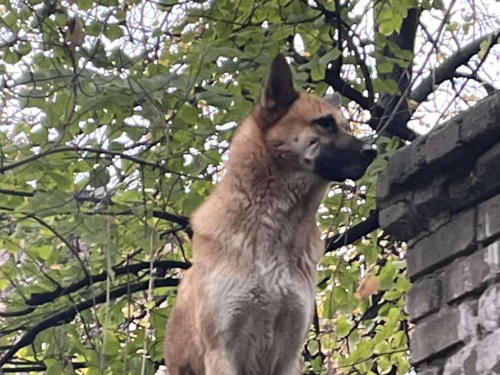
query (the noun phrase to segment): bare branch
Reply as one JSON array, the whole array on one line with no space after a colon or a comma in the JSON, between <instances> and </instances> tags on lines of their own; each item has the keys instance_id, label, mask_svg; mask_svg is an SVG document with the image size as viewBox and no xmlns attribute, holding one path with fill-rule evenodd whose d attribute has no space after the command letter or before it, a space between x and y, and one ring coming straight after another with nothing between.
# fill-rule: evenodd
<instances>
[{"instance_id":1,"label":"bare branch","mask_svg":"<svg viewBox=\"0 0 500 375\"><path fill-rule=\"evenodd\" d=\"M498 42L500 35L500 31L496 31L496 32L488 34L471 42L453 54L448 58L438 67L429 74L410 94L409 99L421 104L433 91L434 93L435 86L440 84L447 80L451 79L455 76L455 72L458 67L465 64L475 55L481 50L481 43L491 38L491 44L493 45Z\"/></svg>"},{"instance_id":2,"label":"bare branch","mask_svg":"<svg viewBox=\"0 0 500 375\"><path fill-rule=\"evenodd\" d=\"M85 152L115 156L131 161L140 165L147 166L160 170L166 173L170 173L175 175L184 176L195 179L201 179L194 176L188 176L179 172L171 170L160 164L151 162L129 155L120 152L103 149L98 149L86 147L69 146L67 147L60 147L47 150L10 164L4 166L0 168L0 174L2 174L9 170L14 169L42 158L53 154L65 152Z\"/></svg>"},{"instance_id":3,"label":"bare branch","mask_svg":"<svg viewBox=\"0 0 500 375\"><path fill-rule=\"evenodd\" d=\"M157 218L175 223L180 225L187 232L190 237L192 236L192 231L189 227L189 218L185 216L181 215L177 215L162 211L153 211L153 216ZM15 196L28 197L33 197L38 192L46 192L42 190L28 191L18 191L6 189L0 189L0 194L11 195ZM97 202L102 200L80 192L74 194L75 199L80 202ZM117 214L127 214L130 212L122 212L120 213L114 213ZM111 200L107 203L113 206L113 202Z\"/></svg>"},{"instance_id":4,"label":"bare branch","mask_svg":"<svg viewBox=\"0 0 500 375\"><path fill-rule=\"evenodd\" d=\"M5 374L11 373L15 374L26 373L38 372L42 372L47 370L47 366L42 363L30 364L18 363L13 364L16 367L11 367L3 368L1 371ZM87 363L73 362L75 363L71 363L71 367L76 370L76 369L80 369L87 368Z\"/></svg>"},{"instance_id":5,"label":"bare branch","mask_svg":"<svg viewBox=\"0 0 500 375\"><path fill-rule=\"evenodd\" d=\"M53 301L58 298L69 294L91 285L94 283L105 281L109 274L105 271L97 275L92 275L89 279L87 277L64 288L58 288L55 290L50 292L36 293L32 293L30 298L25 302L31 306L39 306ZM151 268L150 262L142 262L122 267L112 267L115 277L127 274L136 274L140 271ZM188 263L169 260L157 261L153 262L153 268L168 269L172 269L176 268L185 270L192 266Z\"/></svg>"},{"instance_id":6,"label":"bare branch","mask_svg":"<svg viewBox=\"0 0 500 375\"><path fill-rule=\"evenodd\" d=\"M378 210L374 210L367 219L352 227L343 233L339 235L330 237L326 240L326 246L325 253L331 252L340 248L347 245L352 244L363 237L369 234L375 230L379 228Z\"/></svg>"},{"instance_id":7,"label":"bare branch","mask_svg":"<svg viewBox=\"0 0 500 375\"><path fill-rule=\"evenodd\" d=\"M493 94L496 90L496 88L491 84L483 79L476 73L471 73L469 74L456 72L453 77L454 78L459 78L470 79L475 81L481 84L486 91L488 95L489 95Z\"/></svg>"},{"instance_id":8,"label":"bare branch","mask_svg":"<svg viewBox=\"0 0 500 375\"><path fill-rule=\"evenodd\" d=\"M0 312L0 317L4 318L9 317L17 317L27 315L34 311L35 309L34 307L30 307L23 310L14 311Z\"/></svg>"}]
</instances>

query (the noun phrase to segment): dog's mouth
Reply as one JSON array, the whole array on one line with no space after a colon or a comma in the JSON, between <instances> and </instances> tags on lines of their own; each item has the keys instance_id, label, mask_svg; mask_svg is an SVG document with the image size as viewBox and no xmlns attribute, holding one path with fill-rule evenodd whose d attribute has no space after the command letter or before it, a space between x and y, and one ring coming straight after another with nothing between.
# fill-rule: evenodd
<instances>
[{"instance_id":1,"label":"dog's mouth","mask_svg":"<svg viewBox=\"0 0 500 375\"><path fill-rule=\"evenodd\" d=\"M316 159L315 168L315 173L326 180L342 182L348 179L356 181L362 178L368 168L374 160L377 154L376 151L368 153L360 153L356 152L348 153L344 153L344 155L349 157L340 158L332 157L334 155L329 155L326 153L322 154Z\"/></svg>"}]
</instances>

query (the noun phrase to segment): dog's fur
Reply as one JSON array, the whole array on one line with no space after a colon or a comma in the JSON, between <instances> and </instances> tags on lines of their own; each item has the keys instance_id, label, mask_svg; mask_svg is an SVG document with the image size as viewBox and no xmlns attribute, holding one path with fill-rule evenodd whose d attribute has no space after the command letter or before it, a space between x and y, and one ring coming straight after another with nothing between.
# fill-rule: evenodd
<instances>
[{"instance_id":1,"label":"dog's fur","mask_svg":"<svg viewBox=\"0 0 500 375\"><path fill-rule=\"evenodd\" d=\"M316 266L325 249L314 217L330 180L360 179L376 153L347 132L347 125L337 103L295 91L289 66L281 54L274 61L263 101L243 122L232 143L226 175L208 199L192 216L194 258L192 268L186 272L178 293L177 304L171 313L165 343L165 354L169 375L291 375L300 373L299 351L312 320L317 273Z\"/></svg>"}]
</instances>

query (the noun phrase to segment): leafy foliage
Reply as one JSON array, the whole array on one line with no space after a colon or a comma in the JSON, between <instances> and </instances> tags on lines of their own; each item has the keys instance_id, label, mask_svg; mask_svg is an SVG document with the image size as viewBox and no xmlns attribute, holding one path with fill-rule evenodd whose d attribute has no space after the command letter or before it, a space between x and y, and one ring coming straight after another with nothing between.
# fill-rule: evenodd
<instances>
[{"instance_id":1,"label":"leafy foliage","mask_svg":"<svg viewBox=\"0 0 500 375\"><path fill-rule=\"evenodd\" d=\"M382 153L358 184L334 184L319 212L319 222L329 243L335 234L362 223L375 209L376 178L391 155L415 134L406 125L431 112L422 101L435 90L417 84L431 67L429 60L450 61L455 55L438 50L447 37L458 35L470 43L468 20L457 20L449 15L455 2L445 5L441 1L391 0L375 4L361 1L245 0L180 1L172 0L0 0L0 83L2 90L0 137L0 290L3 306L0 315L0 363L4 371L55 374L153 374L161 368L164 328L175 299L175 288L182 270L189 267L190 251L188 217L211 191L223 173L232 131L258 101L271 59L280 51L291 57L298 86L320 96L334 89L345 94L346 113L356 134L374 139ZM404 309L404 296L411 286L405 274L405 246L375 230L353 245L347 236L345 246L327 255L319 266L320 280L317 297L317 317L304 348L304 372L308 374L406 374L410 369L408 358L408 321ZM466 60L472 71L458 77L462 86L439 114L441 120L478 96L464 95L491 87L478 77L496 50L497 33L480 39ZM366 302L355 299L356 286L368 270L379 276L381 291ZM438 27L417 27L418 21L437 15L449 17ZM480 35L487 36L494 16L482 15ZM455 65L452 70L439 84L455 77ZM418 90L423 99L417 102L411 95ZM418 58L418 47L430 58Z\"/></svg>"}]
</instances>

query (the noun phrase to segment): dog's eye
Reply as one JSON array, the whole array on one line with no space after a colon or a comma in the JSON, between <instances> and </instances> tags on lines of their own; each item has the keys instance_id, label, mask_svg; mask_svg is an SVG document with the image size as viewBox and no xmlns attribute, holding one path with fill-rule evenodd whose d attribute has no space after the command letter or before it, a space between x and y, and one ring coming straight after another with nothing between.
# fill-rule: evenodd
<instances>
[{"instance_id":1,"label":"dog's eye","mask_svg":"<svg viewBox=\"0 0 500 375\"><path fill-rule=\"evenodd\" d=\"M321 126L321 127L331 131L335 131L336 129L336 123L335 119L331 116L328 116L324 117L318 118L314 120L313 119L313 123L318 125Z\"/></svg>"}]
</instances>

